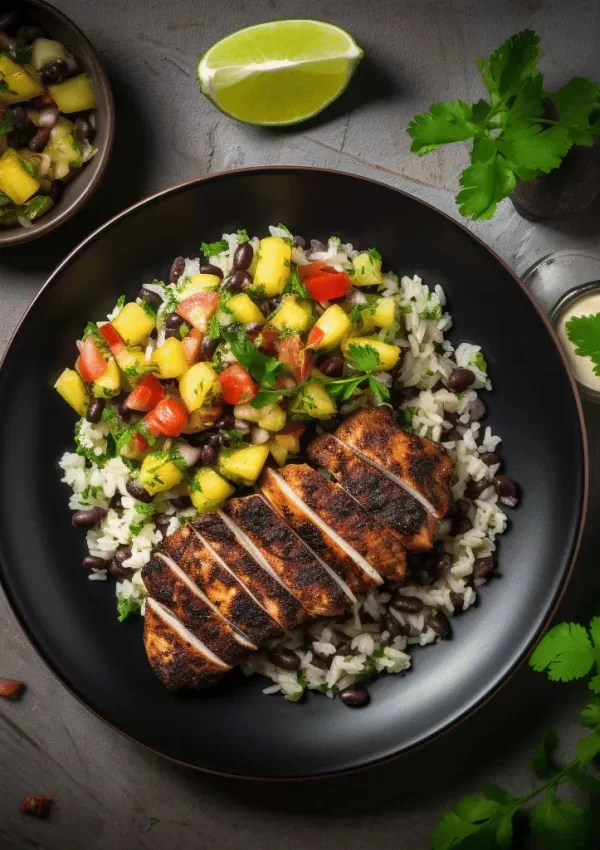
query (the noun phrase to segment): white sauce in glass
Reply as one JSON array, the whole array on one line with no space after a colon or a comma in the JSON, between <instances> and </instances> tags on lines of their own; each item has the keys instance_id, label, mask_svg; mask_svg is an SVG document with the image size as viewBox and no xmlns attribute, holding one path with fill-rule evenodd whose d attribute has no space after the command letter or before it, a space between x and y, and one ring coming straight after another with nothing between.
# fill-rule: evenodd
<instances>
[{"instance_id":1,"label":"white sauce in glass","mask_svg":"<svg viewBox=\"0 0 600 850\"><path fill-rule=\"evenodd\" d=\"M594 375L594 363L590 357L577 355L573 344L568 338L565 325L573 317L592 315L600 313L600 291L592 291L571 302L562 314L557 325L556 332L567 357L575 379L581 384L593 390L600 392L600 376Z\"/></svg>"}]
</instances>

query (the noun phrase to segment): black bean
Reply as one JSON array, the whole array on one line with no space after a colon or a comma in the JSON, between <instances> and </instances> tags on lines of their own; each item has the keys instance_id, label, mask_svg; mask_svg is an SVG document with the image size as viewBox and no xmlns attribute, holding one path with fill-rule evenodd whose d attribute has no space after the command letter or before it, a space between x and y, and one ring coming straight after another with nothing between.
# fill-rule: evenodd
<instances>
[{"instance_id":1,"label":"black bean","mask_svg":"<svg viewBox=\"0 0 600 850\"><path fill-rule=\"evenodd\" d=\"M202 448L201 462L203 466L213 466L216 464L217 458L218 453L216 448L212 446L208 445L204 445Z\"/></svg>"},{"instance_id":2,"label":"black bean","mask_svg":"<svg viewBox=\"0 0 600 850\"><path fill-rule=\"evenodd\" d=\"M232 430L235 426L235 417L231 414L227 414L221 419L216 423L216 427L221 429L228 430Z\"/></svg>"},{"instance_id":3,"label":"black bean","mask_svg":"<svg viewBox=\"0 0 600 850\"><path fill-rule=\"evenodd\" d=\"M467 499L463 498L458 498L455 502L453 506L452 511L453 515L459 518L462 517L467 516L469 512L471 506L471 502Z\"/></svg>"},{"instance_id":4,"label":"black bean","mask_svg":"<svg viewBox=\"0 0 600 850\"><path fill-rule=\"evenodd\" d=\"M130 496L137 500L145 503L149 503L152 501L152 497L141 484L138 479L129 479L126 484L126 489Z\"/></svg>"},{"instance_id":5,"label":"black bean","mask_svg":"<svg viewBox=\"0 0 600 850\"><path fill-rule=\"evenodd\" d=\"M500 475L493 478L493 483L501 503L513 507L517 504L517 491L514 483L507 475Z\"/></svg>"},{"instance_id":6,"label":"black bean","mask_svg":"<svg viewBox=\"0 0 600 850\"><path fill-rule=\"evenodd\" d=\"M235 251L232 264L234 269L244 271L248 269L252 262L254 255L254 251L251 245L247 242L238 246Z\"/></svg>"},{"instance_id":7,"label":"black bean","mask_svg":"<svg viewBox=\"0 0 600 850\"><path fill-rule=\"evenodd\" d=\"M28 45L29 44L38 39L44 37L44 32L40 27L33 25L26 25L19 28L16 35L25 41Z\"/></svg>"},{"instance_id":8,"label":"black bean","mask_svg":"<svg viewBox=\"0 0 600 850\"><path fill-rule=\"evenodd\" d=\"M183 510L188 508L192 506L191 497L184 495L181 495L174 497L169 500L172 506L177 510Z\"/></svg>"},{"instance_id":9,"label":"black bean","mask_svg":"<svg viewBox=\"0 0 600 850\"><path fill-rule=\"evenodd\" d=\"M300 248L304 248L306 244L306 243L305 239L301 236L297 235L293 237L293 245L296 247Z\"/></svg>"},{"instance_id":10,"label":"black bean","mask_svg":"<svg viewBox=\"0 0 600 850\"><path fill-rule=\"evenodd\" d=\"M90 402L86 416L87 421L93 423L97 423L100 421L105 405L105 399L101 398L93 398Z\"/></svg>"},{"instance_id":11,"label":"black bean","mask_svg":"<svg viewBox=\"0 0 600 850\"><path fill-rule=\"evenodd\" d=\"M132 411L127 407L126 402L129 394L123 392L118 396L115 399L118 414L123 421L126 422L130 420L132 415Z\"/></svg>"},{"instance_id":12,"label":"black bean","mask_svg":"<svg viewBox=\"0 0 600 850\"><path fill-rule=\"evenodd\" d=\"M143 300L154 310L158 310L163 302L161 295L143 286L138 293L138 297Z\"/></svg>"},{"instance_id":13,"label":"black bean","mask_svg":"<svg viewBox=\"0 0 600 850\"><path fill-rule=\"evenodd\" d=\"M87 555L89 556L84 557L82 563L83 567L90 570L95 569L106 569L108 565L106 560L95 556Z\"/></svg>"},{"instance_id":14,"label":"black bean","mask_svg":"<svg viewBox=\"0 0 600 850\"><path fill-rule=\"evenodd\" d=\"M329 356L319 363L318 368L319 370L329 377L339 377L343 374L344 362L342 358L338 356Z\"/></svg>"},{"instance_id":15,"label":"black bean","mask_svg":"<svg viewBox=\"0 0 600 850\"><path fill-rule=\"evenodd\" d=\"M320 656L311 648L312 653L313 651L313 656L311 660L311 664L316 667L324 670L329 668L329 663L325 657Z\"/></svg>"},{"instance_id":16,"label":"black bean","mask_svg":"<svg viewBox=\"0 0 600 850\"><path fill-rule=\"evenodd\" d=\"M110 508L117 510L122 510L123 506L122 507L121 494L116 492L111 499L110 504Z\"/></svg>"},{"instance_id":17,"label":"black bean","mask_svg":"<svg viewBox=\"0 0 600 850\"><path fill-rule=\"evenodd\" d=\"M452 563L450 557L446 552L439 557L439 558L436 564L435 572L435 576L436 580L444 580L447 576L450 570Z\"/></svg>"},{"instance_id":18,"label":"black bean","mask_svg":"<svg viewBox=\"0 0 600 850\"><path fill-rule=\"evenodd\" d=\"M443 638L449 636L450 632L450 624L447 617L443 612L438 610L436 614L429 617L426 624L439 636Z\"/></svg>"},{"instance_id":19,"label":"black bean","mask_svg":"<svg viewBox=\"0 0 600 850\"><path fill-rule=\"evenodd\" d=\"M183 318L179 315L174 312L167 316L165 320L165 324L166 328L171 329L179 329L183 322Z\"/></svg>"},{"instance_id":20,"label":"black bean","mask_svg":"<svg viewBox=\"0 0 600 850\"><path fill-rule=\"evenodd\" d=\"M42 82L46 85L60 83L68 76L68 65L62 58L45 64L39 71Z\"/></svg>"},{"instance_id":21,"label":"black bean","mask_svg":"<svg viewBox=\"0 0 600 850\"><path fill-rule=\"evenodd\" d=\"M410 627L405 624L400 624L398 620L391 614L388 614L385 618L385 629L390 632L391 637L406 636L410 633Z\"/></svg>"},{"instance_id":22,"label":"black bean","mask_svg":"<svg viewBox=\"0 0 600 850\"><path fill-rule=\"evenodd\" d=\"M267 658L276 666L282 669L291 671L298 670L301 664L299 656L295 652L282 648L277 648L267 653Z\"/></svg>"},{"instance_id":23,"label":"black bean","mask_svg":"<svg viewBox=\"0 0 600 850\"><path fill-rule=\"evenodd\" d=\"M208 274L216 276L221 280L223 279L223 271L217 266L210 264L206 264L200 267L200 274Z\"/></svg>"},{"instance_id":24,"label":"black bean","mask_svg":"<svg viewBox=\"0 0 600 850\"><path fill-rule=\"evenodd\" d=\"M475 374L469 369L460 368L453 371L448 378L448 385L449 389L456 393L465 391L475 380Z\"/></svg>"},{"instance_id":25,"label":"black bean","mask_svg":"<svg viewBox=\"0 0 600 850\"><path fill-rule=\"evenodd\" d=\"M90 126L86 119L82 116L78 116L75 121L75 133L76 139L82 143L87 140L89 140L92 134L92 131Z\"/></svg>"},{"instance_id":26,"label":"black bean","mask_svg":"<svg viewBox=\"0 0 600 850\"><path fill-rule=\"evenodd\" d=\"M158 336L158 332L156 327L154 327L150 332L149 336L151 340L156 340Z\"/></svg>"},{"instance_id":27,"label":"black bean","mask_svg":"<svg viewBox=\"0 0 600 850\"><path fill-rule=\"evenodd\" d=\"M473 572L472 574L474 578L485 578L494 568L494 561L493 556L489 555L475 560L473 566Z\"/></svg>"},{"instance_id":28,"label":"black bean","mask_svg":"<svg viewBox=\"0 0 600 850\"><path fill-rule=\"evenodd\" d=\"M462 613L464 601L464 596L457 592L451 591L449 595L450 595L450 600L454 608L454 614Z\"/></svg>"},{"instance_id":29,"label":"black bean","mask_svg":"<svg viewBox=\"0 0 600 850\"><path fill-rule=\"evenodd\" d=\"M263 324L262 322L251 322L244 325L247 332L252 333L260 332L262 330Z\"/></svg>"},{"instance_id":30,"label":"black bean","mask_svg":"<svg viewBox=\"0 0 600 850\"><path fill-rule=\"evenodd\" d=\"M157 515L154 519L155 526L164 534L169 525L171 521L171 516L167 516L167 515L163 513Z\"/></svg>"},{"instance_id":31,"label":"black bean","mask_svg":"<svg viewBox=\"0 0 600 850\"><path fill-rule=\"evenodd\" d=\"M18 22L19 17L18 12L14 10L11 10L1 15L0 16L0 31L7 32L15 26Z\"/></svg>"},{"instance_id":32,"label":"black bean","mask_svg":"<svg viewBox=\"0 0 600 850\"><path fill-rule=\"evenodd\" d=\"M417 582L417 583L423 586L429 585L433 583L433 577L430 571L424 567L420 567L411 573L413 577Z\"/></svg>"},{"instance_id":33,"label":"black bean","mask_svg":"<svg viewBox=\"0 0 600 850\"><path fill-rule=\"evenodd\" d=\"M501 461L499 455L494 452L486 452L480 455L480 459L488 466L493 466L498 465Z\"/></svg>"},{"instance_id":34,"label":"black bean","mask_svg":"<svg viewBox=\"0 0 600 850\"><path fill-rule=\"evenodd\" d=\"M35 134L30 140L28 144L29 149L35 152L42 152L50 138L50 128L44 127L40 127Z\"/></svg>"},{"instance_id":35,"label":"black bean","mask_svg":"<svg viewBox=\"0 0 600 850\"><path fill-rule=\"evenodd\" d=\"M469 481L465 490L465 495L471 499L476 499L487 489L492 486L492 482L488 479L484 478L479 481Z\"/></svg>"},{"instance_id":36,"label":"black bean","mask_svg":"<svg viewBox=\"0 0 600 850\"><path fill-rule=\"evenodd\" d=\"M391 604L395 609L403 613L414 614L418 614L423 608L423 602L418 597L411 595L405 595L398 593L393 598Z\"/></svg>"},{"instance_id":37,"label":"black bean","mask_svg":"<svg viewBox=\"0 0 600 850\"><path fill-rule=\"evenodd\" d=\"M349 687L341 691L339 695L342 702L349 707L365 707L370 701L370 696L366 688L353 686L355 687Z\"/></svg>"},{"instance_id":38,"label":"black bean","mask_svg":"<svg viewBox=\"0 0 600 850\"><path fill-rule=\"evenodd\" d=\"M200 352L200 361L206 361L211 360L219 344L219 339L213 339L208 336L204 336L202 340Z\"/></svg>"},{"instance_id":39,"label":"black bean","mask_svg":"<svg viewBox=\"0 0 600 850\"><path fill-rule=\"evenodd\" d=\"M473 526L471 520L467 517L463 517L454 522L452 528L452 535L464 534L471 530Z\"/></svg>"},{"instance_id":40,"label":"black bean","mask_svg":"<svg viewBox=\"0 0 600 850\"><path fill-rule=\"evenodd\" d=\"M175 328L166 328L165 331L165 339L172 338L180 339L181 338L179 329Z\"/></svg>"},{"instance_id":41,"label":"black bean","mask_svg":"<svg viewBox=\"0 0 600 850\"><path fill-rule=\"evenodd\" d=\"M108 510L101 507L90 507L92 508L83 509L75 512L72 517L72 524L77 527L87 528L91 528L97 525L100 521L106 517Z\"/></svg>"},{"instance_id":42,"label":"black bean","mask_svg":"<svg viewBox=\"0 0 600 850\"><path fill-rule=\"evenodd\" d=\"M166 392L170 393L177 392L179 388L179 383L177 379L173 378L169 378L167 379L162 379L161 383L164 388Z\"/></svg>"},{"instance_id":43,"label":"black bean","mask_svg":"<svg viewBox=\"0 0 600 850\"><path fill-rule=\"evenodd\" d=\"M350 643L344 643L336 648L336 655L340 656L345 657L352 655L354 651L353 651Z\"/></svg>"},{"instance_id":44,"label":"black bean","mask_svg":"<svg viewBox=\"0 0 600 850\"><path fill-rule=\"evenodd\" d=\"M176 282L183 272L185 267L185 262L184 258L180 256L175 258L170 269L169 276L169 283L172 284Z\"/></svg>"},{"instance_id":45,"label":"black bean","mask_svg":"<svg viewBox=\"0 0 600 850\"><path fill-rule=\"evenodd\" d=\"M24 130L31 127L32 123L29 118L27 111L23 106L17 105L12 107L11 111L12 113L13 125L16 130Z\"/></svg>"},{"instance_id":46,"label":"black bean","mask_svg":"<svg viewBox=\"0 0 600 850\"><path fill-rule=\"evenodd\" d=\"M131 546L121 545L118 548L108 567L108 571L110 575L117 578L131 575L131 571L127 568L123 566L123 562L131 557L132 553Z\"/></svg>"},{"instance_id":47,"label":"black bean","mask_svg":"<svg viewBox=\"0 0 600 850\"><path fill-rule=\"evenodd\" d=\"M234 424L234 429L240 431L245 434L249 433L251 429L251 423L245 420L236 418Z\"/></svg>"},{"instance_id":48,"label":"black bean","mask_svg":"<svg viewBox=\"0 0 600 850\"><path fill-rule=\"evenodd\" d=\"M240 292L244 286L251 282L250 275L245 271L238 270L233 272L222 284L222 288L231 292Z\"/></svg>"},{"instance_id":49,"label":"black bean","mask_svg":"<svg viewBox=\"0 0 600 850\"><path fill-rule=\"evenodd\" d=\"M59 201L62 195L64 190L64 186L61 182L57 181L53 181L52 186L50 193L50 196L55 203Z\"/></svg>"},{"instance_id":50,"label":"black bean","mask_svg":"<svg viewBox=\"0 0 600 850\"><path fill-rule=\"evenodd\" d=\"M207 440L207 445L216 448L220 448L223 443L223 439L222 435L218 434L212 434Z\"/></svg>"},{"instance_id":51,"label":"black bean","mask_svg":"<svg viewBox=\"0 0 600 850\"><path fill-rule=\"evenodd\" d=\"M313 657L319 659L327 661L334 656L332 656L327 654L317 649L311 644L309 649L312 653Z\"/></svg>"}]
</instances>

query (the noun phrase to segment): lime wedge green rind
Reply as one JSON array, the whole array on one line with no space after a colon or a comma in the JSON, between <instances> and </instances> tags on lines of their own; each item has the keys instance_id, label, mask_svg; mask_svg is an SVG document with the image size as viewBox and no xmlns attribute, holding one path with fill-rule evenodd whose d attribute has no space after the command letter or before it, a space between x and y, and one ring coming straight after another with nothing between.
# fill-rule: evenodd
<instances>
[{"instance_id":1,"label":"lime wedge green rind","mask_svg":"<svg viewBox=\"0 0 600 850\"><path fill-rule=\"evenodd\" d=\"M325 109L344 91L364 53L350 35L340 28L328 23L309 19L292 19L268 22L237 31L213 45L200 59L197 72L201 91L220 111L241 122L265 126L288 126L307 120Z\"/></svg>"}]
</instances>

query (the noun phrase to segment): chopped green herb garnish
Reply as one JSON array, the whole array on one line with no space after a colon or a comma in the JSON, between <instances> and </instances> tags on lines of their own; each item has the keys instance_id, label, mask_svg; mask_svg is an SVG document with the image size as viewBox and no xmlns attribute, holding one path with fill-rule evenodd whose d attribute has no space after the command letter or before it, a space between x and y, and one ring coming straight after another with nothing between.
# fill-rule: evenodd
<instances>
[{"instance_id":1,"label":"chopped green herb garnish","mask_svg":"<svg viewBox=\"0 0 600 850\"><path fill-rule=\"evenodd\" d=\"M14 125L12 115L12 111L8 108L0 120L0 135L4 135L10 132L14 129Z\"/></svg>"},{"instance_id":2,"label":"chopped green herb garnish","mask_svg":"<svg viewBox=\"0 0 600 850\"><path fill-rule=\"evenodd\" d=\"M250 374L259 385L270 388L283 368L282 363L274 358L268 357L257 349L248 337L245 329L241 326L235 331L223 327L222 333L236 359Z\"/></svg>"},{"instance_id":3,"label":"chopped green herb garnish","mask_svg":"<svg viewBox=\"0 0 600 850\"><path fill-rule=\"evenodd\" d=\"M594 373L600 377L600 312L592 315L578 316L572 317L565 325L568 338L573 344L576 354L583 357L590 357L594 366Z\"/></svg>"},{"instance_id":4,"label":"chopped green herb garnish","mask_svg":"<svg viewBox=\"0 0 600 850\"><path fill-rule=\"evenodd\" d=\"M115 309L121 310L125 304L126 300L126 297L123 293L118 299L115 306Z\"/></svg>"},{"instance_id":5,"label":"chopped green herb garnish","mask_svg":"<svg viewBox=\"0 0 600 850\"><path fill-rule=\"evenodd\" d=\"M368 372L372 372L380 363L380 357L376 348L368 344L349 343L348 352L350 364L357 370Z\"/></svg>"},{"instance_id":6,"label":"chopped green herb garnish","mask_svg":"<svg viewBox=\"0 0 600 850\"><path fill-rule=\"evenodd\" d=\"M238 229L237 232L238 241L238 245L243 244L249 241L249 237L248 233L246 229Z\"/></svg>"},{"instance_id":7,"label":"chopped green herb garnish","mask_svg":"<svg viewBox=\"0 0 600 850\"><path fill-rule=\"evenodd\" d=\"M470 365L474 366L483 372L487 372L487 364L485 359L482 353L478 351L470 360Z\"/></svg>"},{"instance_id":8,"label":"chopped green herb garnish","mask_svg":"<svg viewBox=\"0 0 600 850\"><path fill-rule=\"evenodd\" d=\"M14 95L18 93L11 89L8 84L5 78L0 75L0 93L10 94Z\"/></svg>"},{"instance_id":9,"label":"chopped green herb garnish","mask_svg":"<svg viewBox=\"0 0 600 850\"><path fill-rule=\"evenodd\" d=\"M283 293L292 293L303 299L309 299L311 296L306 286L300 277L296 267L294 268L284 287Z\"/></svg>"},{"instance_id":10,"label":"chopped green herb garnish","mask_svg":"<svg viewBox=\"0 0 600 850\"><path fill-rule=\"evenodd\" d=\"M117 603L118 621L122 622L128 618L131 614L140 613L141 610L142 600L124 597L122 593L117 593Z\"/></svg>"},{"instance_id":11,"label":"chopped green herb garnish","mask_svg":"<svg viewBox=\"0 0 600 850\"><path fill-rule=\"evenodd\" d=\"M19 157L19 161L21 165L28 173L32 177L36 178L36 169L34 164L32 160L28 158L24 157Z\"/></svg>"},{"instance_id":12,"label":"chopped green herb garnish","mask_svg":"<svg viewBox=\"0 0 600 850\"><path fill-rule=\"evenodd\" d=\"M244 432L238 429L234 429L230 430L222 431L220 433L223 440L230 444L237 444L243 442L245 436Z\"/></svg>"},{"instance_id":13,"label":"chopped green herb garnish","mask_svg":"<svg viewBox=\"0 0 600 850\"><path fill-rule=\"evenodd\" d=\"M180 325L179 332L180 339L184 339L190 332L191 329L189 325L185 322L184 322Z\"/></svg>"},{"instance_id":14,"label":"chopped green herb garnish","mask_svg":"<svg viewBox=\"0 0 600 850\"><path fill-rule=\"evenodd\" d=\"M382 256L380 252L376 249L374 248L370 248L367 253L370 258L377 261L381 261L382 260Z\"/></svg>"},{"instance_id":15,"label":"chopped green herb garnish","mask_svg":"<svg viewBox=\"0 0 600 850\"><path fill-rule=\"evenodd\" d=\"M213 256L217 256L224 251L228 250L229 246L228 242L225 240L219 240L212 243L201 243L200 250L208 260Z\"/></svg>"},{"instance_id":16,"label":"chopped green herb garnish","mask_svg":"<svg viewBox=\"0 0 600 850\"><path fill-rule=\"evenodd\" d=\"M426 320L439 321L441 318L441 305L436 305L433 307L429 307L424 310L422 314L422 319Z\"/></svg>"}]
</instances>

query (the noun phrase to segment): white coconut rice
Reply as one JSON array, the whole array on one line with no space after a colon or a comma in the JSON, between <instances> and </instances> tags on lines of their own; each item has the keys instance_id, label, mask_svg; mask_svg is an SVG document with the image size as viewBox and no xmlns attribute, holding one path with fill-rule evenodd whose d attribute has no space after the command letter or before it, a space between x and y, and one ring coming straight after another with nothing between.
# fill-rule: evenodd
<instances>
[{"instance_id":1,"label":"white coconut rice","mask_svg":"<svg viewBox=\"0 0 600 850\"><path fill-rule=\"evenodd\" d=\"M480 455L495 451L501 439L471 417L481 405L477 394L491 389L485 360L479 346L463 342L455 348L443 335L453 326L442 287L431 290L417 276L400 278L389 272L379 293L396 299L398 320L392 329L379 331L378 337L406 349L399 374L378 373L377 378L390 386L394 380L397 387L413 388L414 396L401 404L405 427L444 446L457 464L451 489L455 499L462 497L469 482L487 480L491 483L470 505L468 518L472 527L467 531L451 536L452 520L442 521L439 538L452 563L446 577L424 586L408 579L402 586L402 594L417 596L425 606L419 614L400 613L392 606L393 592L388 588L359 597L349 619L318 620L286 634L263 650L250 656L243 668L246 675L259 674L273 681L263 693L282 693L289 701L299 701L306 689L320 691L331 697L343 689L379 673L401 673L411 666L410 647L436 642L437 635L427 622L437 611L453 616L458 599L462 611L472 607L484 578L471 578L475 560L494 554L496 536L506 530L507 521L491 481L499 468L485 464ZM165 533L170 534L195 513L193 509L176 512L169 500L174 494L168 492L157 495L150 506L138 502L127 493L126 484L131 471L123 460L115 457L98 466L93 460L106 452L108 426L101 422L95 426L83 420L78 435L80 452L66 452L60 461L64 481L73 490L68 506L74 510L96 505L109 509L106 517L86 534L89 554L110 560L120 545L131 545L132 555L122 564L132 575L116 583L118 602L144 613L145 590L140 571L164 536L155 523L157 513L172 517ZM334 237L311 252L310 259L322 259L339 270L349 267L356 250ZM268 654L277 646L296 651L301 663L299 671L285 671L269 661ZM442 385L457 367L469 368L476 379L464 393L453 393ZM237 234L223 234L229 248L209 260L228 274L238 242ZM365 391L340 407L342 415L374 402L373 396ZM200 259L187 259L182 279L199 271ZM163 297L176 287L155 282L144 286L156 289ZM300 264L307 262L303 249L293 248L292 260ZM106 570L91 570L89 580L106 581ZM406 634L393 634L389 628L390 616ZM361 291L354 291L351 297L358 303L367 299ZM271 235L289 235L278 228L270 227ZM120 507L111 507L115 496L120 496Z\"/></svg>"}]
</instances>

